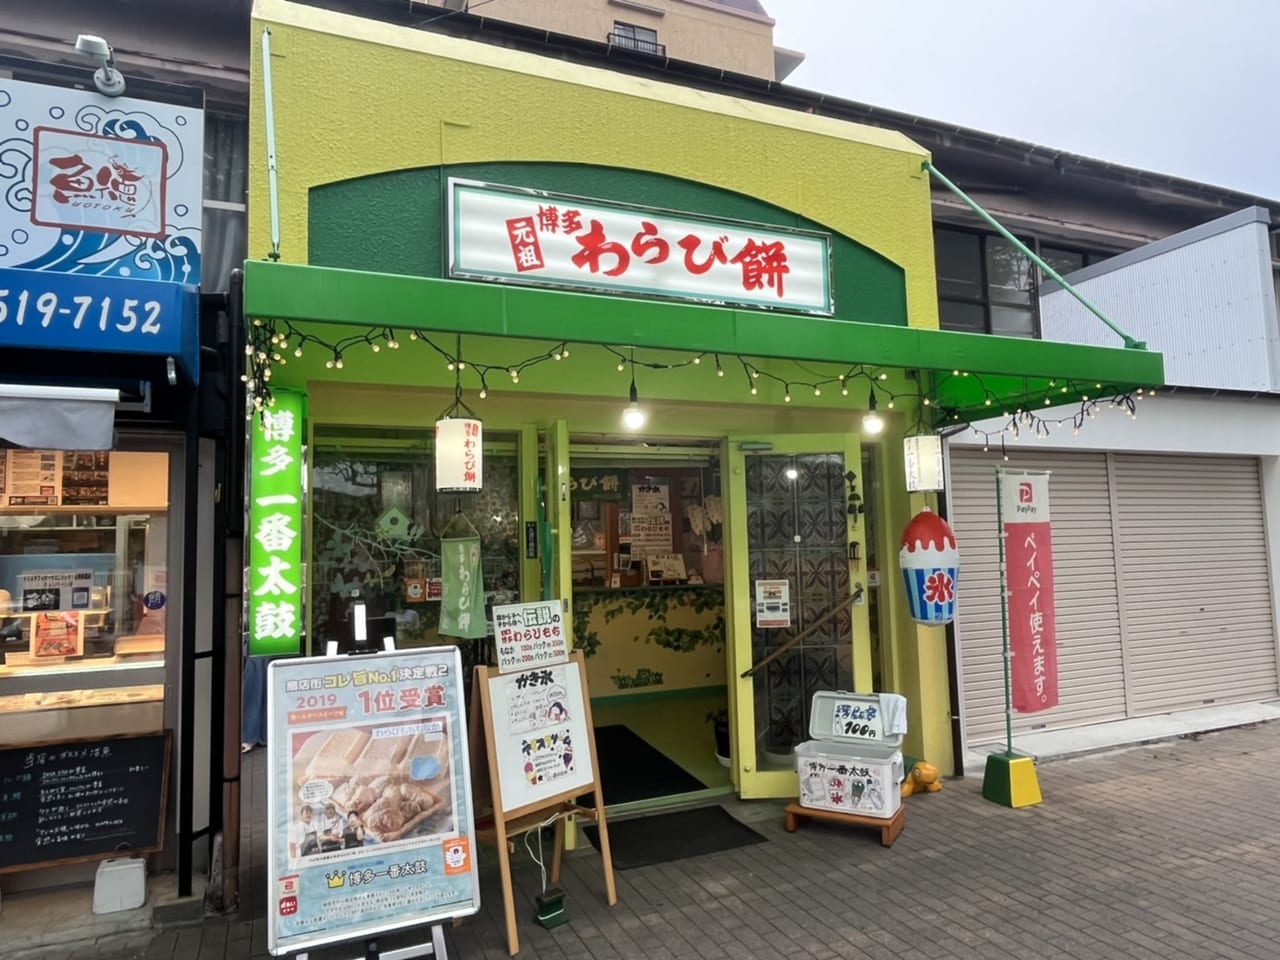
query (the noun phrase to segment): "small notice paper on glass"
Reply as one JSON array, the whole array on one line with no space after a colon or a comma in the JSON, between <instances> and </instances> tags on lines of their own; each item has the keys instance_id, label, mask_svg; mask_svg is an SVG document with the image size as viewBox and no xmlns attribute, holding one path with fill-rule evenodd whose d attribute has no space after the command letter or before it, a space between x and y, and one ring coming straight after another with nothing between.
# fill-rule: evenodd
<instances>
[{"instance_id":1,"label":"small notice paper on glass","mask_svg":"<svg viewBox=\"0 0 1280 960\"><path fill-rule=\"evenodd\" d=\"M501 674L566 662L569 656L561 600L549 600L530 603L495 606L493 610L498 670Z\"/></svg>"},{"instance_id":2,"label":"small notice paper on glass","mask_svg":"<svg viewBox=\"0 0 1280 960\"><path fill-rule=\"evenodd\" d=\"M756 626L761 629L789 628L792 623L790 600L789 580L756 580L755 585L756 615Z\"/></svg>"}]
</instances>

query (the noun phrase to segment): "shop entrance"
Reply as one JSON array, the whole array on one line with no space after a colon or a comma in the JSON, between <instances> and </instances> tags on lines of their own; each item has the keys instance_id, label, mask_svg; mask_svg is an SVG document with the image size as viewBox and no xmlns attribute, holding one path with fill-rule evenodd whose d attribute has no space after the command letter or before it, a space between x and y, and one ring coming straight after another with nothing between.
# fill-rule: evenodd
<instances>
[{"instance_id":1,"label":"shop entrance","mask_svg":"<svg viewBox=\"0 0 1280 960\"><path fill-rule=\"evenodd\" d=\"M729 764L725 637L724 535L719 441L598 441L579 437L570 444L570 502L574 646L585 654L605 802L611 811L645 810L732 792Z\"/></svg>"},{"instance_id":2,"label":"shop entrance","mask_svg":"<svg viewBox=\"0 0 1280 960\"><path fill-rule=\"evenodd\" d=\"M751 438L729 442L728 496L731 531L735 538L730 584L735 642L731 667L737 708L738 772L743 796L790 796L795 790L793 747L808 738L809 709L814 691L871 689L871 660L863 559L866 555L866 507L862 495L861 452L854 434Z\"/></svg>"}]
</instances>

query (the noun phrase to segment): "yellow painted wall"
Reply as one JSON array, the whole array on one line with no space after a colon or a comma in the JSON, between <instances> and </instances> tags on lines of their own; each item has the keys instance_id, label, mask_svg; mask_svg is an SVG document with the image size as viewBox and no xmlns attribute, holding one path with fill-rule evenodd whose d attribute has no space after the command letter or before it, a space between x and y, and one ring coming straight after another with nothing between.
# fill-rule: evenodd
<instances>
[{"instance_id":1,"label":"yellow painted wall","mask_svg":"<svg viewBox=\"0 0 1280 960\"><path fill-rule=\"evenodd\" d=\"M280 0L259 0L254 4L250 134L250 257L265 258L271 250L262 52L263 32L270 31L282 260L307 262L309 192L313 187L383 172L444 164L505 161L579 163L652 172L742 193L813 220L872 249L904 268L909 326L934 330L938 327L929 185L920 165L928 153L900 134L417 30L409 30ZM746 431L794 433L853 432L862 398L851 397L838 409L831 396L785 405L732 392L723 402L681 403L662 387L647 429L654 435L719 437ZM895 689L912 699L912 730L904 749L952 770L942 631L918 629L905 617L905 605L891 587L886 611L893 620L890 666ZM396 380L366 357L311 382L312 415L318 423L429 424L440 410L442 396L419 389L370 386ZM580 432L618 433L618 407L595 399L555 397L552 382L540 393L510 392L485 410L486 423L509 429L558 421L557 437ZM897 455L885 457L886 522L891 532L901 530L914 506L903 491L900 448L902 421L896 418L880 442ZM892 556L886 557L884 581L896 577ZM409 382L439 384L439 371Z\"/></svg>"},{"instance_id":2,"label":"yellow painted wall","mask_svg":"<svg viewBox=\"0 0 1280 960\"><path fill-rule=\"evenodd\" d=\"M901 134L449 37L397 27L278 0L257 0L254 6L250 133L250 257L263 258L271 251L261 49L263 30L269 28L283 261L306 262L308 193L311 187L381 172L443 164L516 160L615 166L687 179L742 193L810 218L879 252L905 270L909 326L937 329L929 183L920 166L928 154Z\"/></svg>"}]
</instances>

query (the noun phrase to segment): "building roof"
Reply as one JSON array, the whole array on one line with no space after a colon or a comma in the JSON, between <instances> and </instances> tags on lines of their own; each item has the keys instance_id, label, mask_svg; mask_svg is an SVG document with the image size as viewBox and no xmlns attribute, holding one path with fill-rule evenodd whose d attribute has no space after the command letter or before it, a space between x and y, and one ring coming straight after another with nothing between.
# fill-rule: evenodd
<instances>
[{"instance_id":1,"label":"building roof","mask_svg":"<svg viewBox=\"0 0 1280 960\"><path fill-rule=\"evenodd\" d=\"M718 5L732 8L739 11L755 14L761 16L768 16L767 12L761 3L756 0L707 0L705 1Z\"/></svg>"}]
</instances>

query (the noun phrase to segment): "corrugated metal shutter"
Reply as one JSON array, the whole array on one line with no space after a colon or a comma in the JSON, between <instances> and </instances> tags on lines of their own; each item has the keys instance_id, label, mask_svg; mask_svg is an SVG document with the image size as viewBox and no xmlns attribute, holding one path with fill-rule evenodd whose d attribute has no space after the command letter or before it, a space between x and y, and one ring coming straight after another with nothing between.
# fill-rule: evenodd
<instances>
[{"instance_id":1,"label":"corrugated metal shutter","mask_svg":"<svg viewBox=\"0 0 1280 960\"><path fill-rule=\"evenodd\" d=\"M1126 710L1119 624L1119 610L1106 459L1104 454L1011 452L1008 464L987 452L951 447L951 523L956 532L961 553L957 631L962 667L966 738L969 745L998 740L1004 736L1004 697L994 469L999 464L1011 469L1050 470L1055 567L1060 690L1060 706L1040 713L1014 716L1014 731L1064 727L1124 718Z\"/></svg>"},{"instance_id":2,"label":"corrugated metal shutter","mask_svg":"<svg viewBox=\"0 0 1280 960\"><path fill-rule=\"evenodd\" d=\"M1132 688L1131 713L1141 715L1201 706L1207 703L1256 700L1277 694L1276 645L1258 461L1246 458L1167 456L1112 454L1119 525L1119 557L1124 587L1126 642Z\"/></svg>"}]
</instances>

